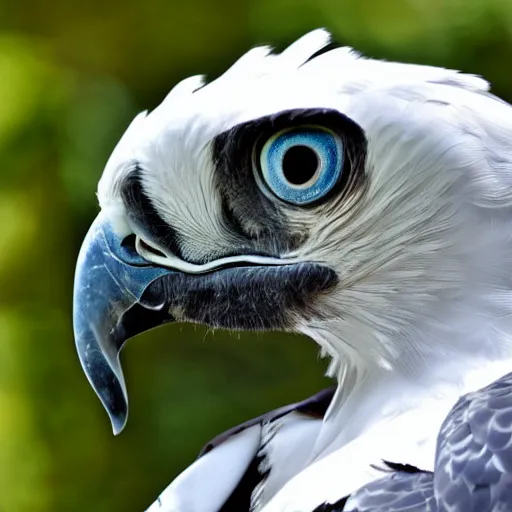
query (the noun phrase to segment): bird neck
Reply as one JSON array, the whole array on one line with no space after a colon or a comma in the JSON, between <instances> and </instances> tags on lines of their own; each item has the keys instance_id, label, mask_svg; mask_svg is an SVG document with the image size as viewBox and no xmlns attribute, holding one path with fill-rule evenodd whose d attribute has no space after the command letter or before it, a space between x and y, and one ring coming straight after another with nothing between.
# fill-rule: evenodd
<instances>
[{"instance_id":1,"label":"bird neck","mask_svg":"<svg viewBox=\"0 0 512 512\"><path fill-rule=\"evenodd\" d=\"M402 417L405 424L410 425L413 417L422 423L418 430L409 428L404 433L404 443L411 443L411 460L403 461L429 469L434 459L437 434L445 417L461 395L484 387L512 370L512 337L498 332L496 322L471 327L471 321L467 321L457 329L454 323L448 331L440 325L421 330L415 329L416 343L432 348L419 354L414 350L403 350L398 353L395 361L383 360L362 355L331 333L324 331L320 337L316 332L316 340L327 354L332 356L330 374L338 380L337 391L326 414L323 427L319 434L314 451L313 459L318 460L362 436L375 425L392 421L399 427ZM407 337L397 335L397 343L407 344Z\"/></svg>"}]
</instances>

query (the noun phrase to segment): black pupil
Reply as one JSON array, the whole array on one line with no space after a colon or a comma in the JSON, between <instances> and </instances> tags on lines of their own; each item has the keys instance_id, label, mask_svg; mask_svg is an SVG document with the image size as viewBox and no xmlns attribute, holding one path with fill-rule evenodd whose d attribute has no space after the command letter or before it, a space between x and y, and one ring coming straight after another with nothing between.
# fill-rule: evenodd
<instances>
[{"instance_id":1,"label":"black pupil","mask_svg":"<svg viewBox=\"0 0 512 512\"><path fill-rule=\"evenodd\" d=\"M308 182L315 174L318 168L318 158L316 152L310 147L302 145L296 145L287 150L283 157L282 166L284 176L289 183L293 185L302 185Z\"/></svg>"}]
</instances>

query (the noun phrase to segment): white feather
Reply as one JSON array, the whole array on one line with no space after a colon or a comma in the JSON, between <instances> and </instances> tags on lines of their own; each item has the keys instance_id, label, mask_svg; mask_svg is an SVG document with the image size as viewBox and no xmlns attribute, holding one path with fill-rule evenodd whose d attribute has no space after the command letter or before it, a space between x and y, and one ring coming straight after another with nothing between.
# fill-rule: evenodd
<instances>
[{"instance_id":1,"label":"white feather","mask_svg":"<svg viewBox=\"0 0 512 512\"><path fill-rule=\"evenodd\" d=\"M498 378L512 359L512 107L489 94L486 80L446 69L365 59L349 48L339 48L307 60L330 40L327 31L315 31L300 39L281 54L270 54L268 48L253 49L217 80L204 86L198 77L179 84L153 113L136 117L109 160L98 189L100 205L118 219L123 216L119 185L135 159L142 165L144 188L165 221L177 228L186 258L210 261L233 249L233 238L223 222L220 198L214 182L210 143L215 136L240 123L288 109L321 108L336 109L362 127L368 142L365 170L368 185L351 199L308 209L281 209L290 225L305 227L311 234L305 244L282 257L295 261L321 261L336 269L340 279L338 288L317 301L317 318L297 319L295 330L312 337L333 360L330 371L340 385L304 470L289 481L284 476L276 487L283 486L263 512L309 511L327 498L337 499L378 476L371 466L382 458L432 468L436 432L447 411L460 394ZM169 254L160 263L180 267ZM246 257L233 256L231 261L246 261Z\"/></svg>"},{"instance_id":2,"label":"white feather","mask_svg":"<svg viewBox=\"0 0 512 512\"><path fill-rule=\"evenodd\" d=\"M230 437L224 442L198 459L182 473L166 488L155 502L146 512L209 512L220 509L232 492L245 472L248 465L256 453L260 442L261 430L260 425L254 425Z\"/></svg>"}]
</instances>

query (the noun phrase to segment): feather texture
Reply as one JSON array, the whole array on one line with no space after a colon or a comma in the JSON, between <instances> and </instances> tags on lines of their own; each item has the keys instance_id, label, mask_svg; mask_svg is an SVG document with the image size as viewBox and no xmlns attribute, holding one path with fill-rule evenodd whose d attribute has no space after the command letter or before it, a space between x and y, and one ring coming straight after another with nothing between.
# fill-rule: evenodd
<instances>
[{"instance_id":1,"label":"feather texture","mask_svg":"<svg viewBox=\"0 0 512 512\"><path fill-rule=\"evenodd\" d=\"M328 32L319 29L304 36L278 55L266 47L251 50L215 81L206 84L200 76L179 83L153 112L136 116L110 158L98 187L98 200L120 234L135 233L148 261L190 273L209 272L226 265L316 262L336 271L337 285L319 296L299 314L294 312L290 329L313 338L332 361L329 374L338 380L337 391L300 471L281 479L258 504L263 512L309 512L325 503L333 504L383 476L373 465L382 460L414 465L427 472L434 469L437 432L458 397L487 385L507 372L512 362L512 177L512 107L491 94L485 79L447 69L367 59L348 47L323 50L331 41ZM314 207L299 208L280 202L263 191L254 164L258 127L272 125L288 115L288 123L297 123L312 111L346 120L341 131L349 151L345 156L351 171L346 191ZM162 241L144 240L144 233L134 224L120 195L125 181L137 167L144 192L162 221L173 229L178 256ZM389 486L427 496L427 476L388 479ZM499 465L507 462L486 451L483 455ZM457 451L453 435L447 433L447 447ZM461 440L482 451L476 437ZM502 433L495 430L488 442L499 442ZM490 400L479 403L485 411L494 410ZM372 486L359 498L373 500ZM462 479L473 466L460 466Z\"/></svg>"}]
</instances>

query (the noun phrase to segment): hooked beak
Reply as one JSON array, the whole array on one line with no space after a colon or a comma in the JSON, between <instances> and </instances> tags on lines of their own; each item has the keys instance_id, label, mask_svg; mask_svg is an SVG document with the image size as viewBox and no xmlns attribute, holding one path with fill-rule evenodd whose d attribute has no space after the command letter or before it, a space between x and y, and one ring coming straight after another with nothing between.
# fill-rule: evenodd
<instances>
[{"instance_id":1,"label":"hooked beak","mask_svg":"<svg viewBox=\"0 0 512 512\"><path fill-rule=\"evenodd\" d=\"M127 339L157 326L174 320L160 298L148 289L152 283L160 277L174 273L168 269L153 266L144 260L129 246L123 244L123 240L117 236L107 218L101 212L93 223L82 245L78 259L75 276L73 311L74 334L77 350L84 372L108 413L112 424L114 434L120 433L126 424L128 413L128 398L119 356L120 350Z\"/></svg>"},{"instance_id":2,"label":"hooked beak","mask_svg":"<svg viewBox=\"0 0 512 512\"><path fill-rule=\"evenodd\" d=\"M330 290L337 282L336 271L322 264L309 262L292 263L276 259L272 263L262 259L261 264L242 264L238 266L222 266L219 259L212 270L208 265L201 272L187 273L153 265L140 256L132 245L126 243L116 233L105 215L101 212L93 223L83 243L78 259L75 277L73 315L75 340L79 357L85 374L110 416L114 434L120 433L126 424L128 413L127 393L119 358L120 350L127 339L165 323L176 321L189 321L221 328L241 330L292 330L297 318L312 316L315 297Z\"/></svg>"}]
</instances>

